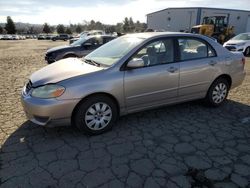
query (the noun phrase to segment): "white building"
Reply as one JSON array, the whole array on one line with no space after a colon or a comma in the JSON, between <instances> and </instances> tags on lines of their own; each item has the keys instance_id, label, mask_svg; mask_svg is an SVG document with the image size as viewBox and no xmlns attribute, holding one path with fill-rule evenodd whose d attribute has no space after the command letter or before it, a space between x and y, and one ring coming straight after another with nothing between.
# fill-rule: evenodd
<instances>
[{"instance_id":1,"label":"white building","mask_svg":"<svg viewBox=\"0 0 250 188\"><path fill-rule=\"evenodd\" d=\"M215 8L193 7L189 8L169 8L147 14L147 20L148 28L156 30L175 31L180 31L191 30L192 26L201 24L204 17L213 16L226 16L229 24L229 26L235 26L235 33L237 34L245 32L250 32L250 11L243 10L225 9Z\"/></svg>"}]
</instances>

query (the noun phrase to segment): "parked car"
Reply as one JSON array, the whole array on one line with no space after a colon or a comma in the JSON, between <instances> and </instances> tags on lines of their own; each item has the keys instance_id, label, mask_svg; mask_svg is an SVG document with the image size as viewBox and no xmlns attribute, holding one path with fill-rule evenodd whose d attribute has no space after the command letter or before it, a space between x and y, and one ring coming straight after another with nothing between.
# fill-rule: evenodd
<instances>
[{"instance_id":1,"label":"parked car","mask_svg":"<svg viewBox=\"0 0 250 188\"><path fill-rule=\"evenodd\" d=\"M29 81L23 88L21 100L28 119L39 125L44 126L70 125L70 123L76 125L79 129L91 134L98 134L108 130L112 127L118 116L166 105L198 99L203 99L210 105L216 107L224 103L227 97L229 90L239 86L243 81L246 73L244 69L245 59L242 53L231 53L213 40L205 36L185 33L155 32L153 33L146 33L126 35L113 40L97 49L82 59L72 58L64 59L43 68L32 74Z\"/></svg>"},{"instance_id":2,"label":"parked car","mask_svg":"<svg viewBox=\"0 0 250 188\"><path fill-rule=\"evenodd\" d=\"M45 40L50 40L55 36L53 35L48 34L46 35L45 36Z\"/></svg>"},{"instance_id":3,"label":"parked car","mask_svg":"<svg viewBox=\"0 0 250 188\"><path fill-rule=\"evenodd\" d=\"M70 39L71 38L70 35L66 34L62 34L55 36L50 39L53 41L62 40L66 41Z\"/></svg>"},{"instance_id":4,"label":"parked car","mask_svg":"<svg viewBox=\"0 0 250 188\"><path fill-rule=\"evenodd\" d=\"M225 43L224 44L223 46L228 49L228 50L233 51L243 52L245 56L249 56L250 54L250 32L248 33L243 33L236 36L231 39Z\"/></svg>"},{"instance_id":5,"label":"parked car","mask_svg":"<svg viewBox=\"0 0 250 188\"><path fill-rule=\"evenodd\" d=\"M11 40L17 40L21 39L20 36L16 35L11 35Z\"/></svg>"},{"instance_id":6,"label":"parked car","mask_svg":"<svg viewBox=\"0 0 250 188\"><path fill-rule=\"evenodd\" d=\"M12 40L12 36L8 34L7 35L3 35L2 40Z\"/></svg>"},{"instance_id":7,"label":"parked car","mask_svg":"<svg viewBox=\"0 0 250 188\"><path fill-rule=\"evenodd\" d=\"M49 64L59 60L62 59L72 57L81 57L85 56L97 48L106 43L114 39L116 37L106 35L102 35L100 36L90 36L83 38L82 38L68 46L61 46L52 48L47 51L45 55L45 59Z\"/></svg>"},{"instance_id":8,"label":"parked car","mask_svg":"<svg viewBox=\"0 0 250 188\"><path fill-rule=\"evenodd\" d=\"M45 35L41 34L37 36L37 39L40 40L45 40L46 39Z\"/></svg>"},{"instance_id":9,"label":"parked car","mask_svg":"<svg viewBox=\"0 0 250 188\"><path fill-rule=\"evenodd\" d=\"M80 35L76 37L72 37L69 41L69 45L70 44L80 39L80 38L84 38L88 36L97 35L105 35L105 32L101 30L93 30L89 31L85 31L81 33L80 34Z\"/></svg>"}]
</instances>

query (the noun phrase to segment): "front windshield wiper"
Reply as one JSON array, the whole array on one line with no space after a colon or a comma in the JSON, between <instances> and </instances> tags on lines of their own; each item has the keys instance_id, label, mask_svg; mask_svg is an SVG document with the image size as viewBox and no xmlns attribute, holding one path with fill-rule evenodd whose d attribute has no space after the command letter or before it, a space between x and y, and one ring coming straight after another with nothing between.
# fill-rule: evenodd
<instances>
[{"instance_id":1,"label":"front windshield wiper","mask_svg":"<svg viewBox=\"0 0 250 188\"><path fill-rule=\"evenodd\" d=\"M89 64L94 65L98 67L100 67L100 63L99 63L95 61L90 59L85 59L84 57L83 61L84 59L84 62Z\"/></svg>"}]
</instances>

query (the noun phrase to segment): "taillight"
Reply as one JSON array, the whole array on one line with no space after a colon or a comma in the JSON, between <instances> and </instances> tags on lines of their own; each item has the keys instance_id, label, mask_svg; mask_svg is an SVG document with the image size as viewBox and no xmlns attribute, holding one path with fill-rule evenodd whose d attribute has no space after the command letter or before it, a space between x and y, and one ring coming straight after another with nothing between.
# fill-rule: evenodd
<instances>
[{"instance_id":1,"label":"taillight","mask_svg":"<svg viewBox=\"0 0 250 188\"><path fill-rule=\"evenodd\" d=\"M242 60L243 67L245 65L245 61L246 61L245 57L243 57Z\"/></svg>"}]
</instances>

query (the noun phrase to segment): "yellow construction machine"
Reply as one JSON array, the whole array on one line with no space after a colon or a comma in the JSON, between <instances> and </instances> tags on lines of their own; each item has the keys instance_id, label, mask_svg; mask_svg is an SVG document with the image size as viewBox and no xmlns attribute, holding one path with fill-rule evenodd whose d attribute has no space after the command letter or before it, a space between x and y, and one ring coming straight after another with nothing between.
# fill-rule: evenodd
<instances>
[{"instance_id":1,"label":"yellow construction machine","mask_svg":"<svg viewBox=\"0 0 250 188\"><path fill-rule=\"evenodd\" d=\"M228 17L224 16L213 16L209 17L204 17L201 25L193 26L191 30L191 33L195 33L209 36L215 38L218 42L222 44L231 38L235 36L234 31L234 27L228 25Z\"/></svg>"}]
</instances>

